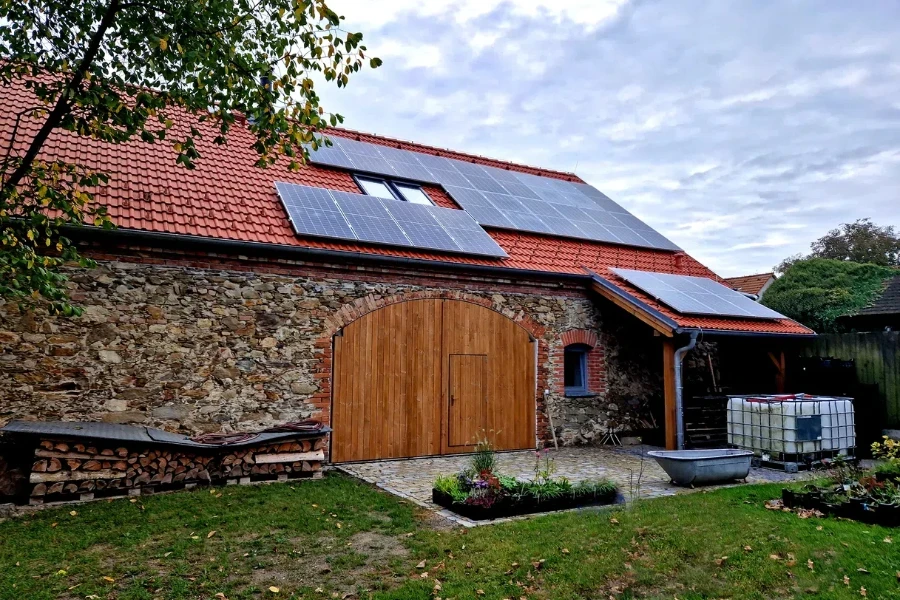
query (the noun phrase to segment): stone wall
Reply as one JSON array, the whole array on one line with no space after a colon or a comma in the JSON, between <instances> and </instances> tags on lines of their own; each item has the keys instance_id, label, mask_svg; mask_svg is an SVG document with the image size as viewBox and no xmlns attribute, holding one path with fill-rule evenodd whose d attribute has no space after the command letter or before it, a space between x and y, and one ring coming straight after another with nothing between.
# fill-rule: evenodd
<instances>
[{"instance_id":1,"label":"stone wall","mask_svg":"<svg viewBox=\"0 0 900 600\"><path fill-rule=\"evenodd\" d=\"M561 370L560 335L572 329L600 330L600 316L594 303L579 289L547 284L444 276L440 278L373 270L333 271L299 265L260 268L235 261L210 261L201 268L192 263L144 264L128 259L99 262L98 269L71 271L71 296L85 309L82 317L70 319L52 317L38 311L21 313L14 304L0 305L0 425L12 419L80 420L143 424L191 433L254 429L287 421L326 415L330 392L330 329L343 316L383 300L415 296L451 297L464 294L522 322L528 321L539 340L539 389L558 390L556 371ZM596 422L610 412L603 396L570 400L553 391L548 401L560 409L558 427L583 430L581 414ZM539 397L538 434L547 437L541 426L542 403ZM590 438L568 435L568 442L585 442Z\"/></svg>"}]
</instances>

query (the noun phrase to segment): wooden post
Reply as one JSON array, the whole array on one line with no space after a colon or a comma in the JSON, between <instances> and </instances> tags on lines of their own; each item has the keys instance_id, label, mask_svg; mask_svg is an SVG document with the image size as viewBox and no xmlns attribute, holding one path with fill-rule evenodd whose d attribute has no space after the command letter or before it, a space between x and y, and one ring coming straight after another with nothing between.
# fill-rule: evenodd
<instances>
[{"instance_id":1,"label":"wooden post","mask_svg":"<svg viewBox=\"0 0 900 600\"><path fill-rule=\"evenodd\" d=\"M662 345L663 355L663 371L665 430L665 437L666 449L671 450L677 449L677 418L676 414L675 349L675 344L673 338L665 338Z\"/></svg>"},{"instance_id":2,"label":"wooden post","mask_svg":"<svg viewBox=\"0 0 900 600\"><path fill-rule=\"evenodd\" d=\"M786 367L785 351L781 351L778 357L772 352L767 353L776 368L776 393L781 394L785 393Z\"/></svg>"}]
</instances>

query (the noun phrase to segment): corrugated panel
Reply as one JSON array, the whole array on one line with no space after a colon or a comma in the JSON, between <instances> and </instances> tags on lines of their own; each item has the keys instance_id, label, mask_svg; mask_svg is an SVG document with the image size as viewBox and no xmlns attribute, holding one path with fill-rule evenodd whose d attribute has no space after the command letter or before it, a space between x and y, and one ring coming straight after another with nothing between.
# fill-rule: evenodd
<instances>
[{"instance_id":1,"label":"corrugated panel","mask_svg":"<svg viewBox=\"0 0 900 600\"><path fill-rule=\"evenodd\" d=\"M220 447L215 445L197 443L191 440L187 436L149 427L90 422L28 421L15 420L0 429L2 434L39 436L48 438L101 440L125 444L163 445L184 447L196 449L208 449ZM230 447L254 446L283 440L319 437L330 432L330 428L325 427L314 433L290 432L273 432L261 433L252 438L242 442L226 445Z\"/></svg>"}]
</instances>

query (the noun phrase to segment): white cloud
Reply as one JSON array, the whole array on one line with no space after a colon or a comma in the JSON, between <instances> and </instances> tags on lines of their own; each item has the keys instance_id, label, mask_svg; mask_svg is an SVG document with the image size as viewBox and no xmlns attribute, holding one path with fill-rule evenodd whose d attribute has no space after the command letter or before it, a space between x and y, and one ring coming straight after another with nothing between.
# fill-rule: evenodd
<instances>
[{"instance_id":1,"label":"white cloud","mask_svg":"<svg viewBox=\"0 0 900 600\"><path fill-rule=\"evenodd\" d=\"M765 271L789 254L808 250L809 243L840 223L871 216L877 223L900 225L900 37L894 34L900 6L886 3L824 4L811 0L768 3L701 0L627 2L460 0L362 2L335 0L334 6L348 16L348 27L360 27L372 54L386 59L383 68L354 75L347 90L321 88L326 108L345 114L349 127L554 169L574 171L723 275Z\"/></svg>"},{"instance_id":2,"label":"white cloud","mask_svg":"<svg viewBox=\"0 0 900 600\"><path fill-rule=\"evenodd\" d=\"M347 17L347 21L351 27L355 25L379 28L398 19L412 15L442 21L451 20L457 24L464 25L502 8L508 10L512 15L542 21L547 20L559 22L568 21L592 29L616 17L629 0L427 0L397 0L383 1L361 0L332 0L329 4L333 10Z\"/></svg>"},{"instance_id":3,"label":"white cloud","mask_svg":"<svg viewBox=\"0 0 900 600\"><path fill-rule=\"evenodd\" d=\"M408 43L394 39L388 39L377 46L377 55L384 60L399 60L405 68L423 68L438 69L443 66L443 57L441 49L437 45L428 44Z\"/></svg>"}]
</instances>

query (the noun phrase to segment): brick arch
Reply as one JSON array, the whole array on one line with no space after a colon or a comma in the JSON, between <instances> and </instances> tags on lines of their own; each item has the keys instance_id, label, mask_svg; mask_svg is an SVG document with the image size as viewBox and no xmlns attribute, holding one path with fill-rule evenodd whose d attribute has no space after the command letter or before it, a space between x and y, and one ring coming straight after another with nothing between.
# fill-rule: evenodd
<instances>
[{"instance_id":1,"label":"brick arch","mask_svg":"<svg viewBox=\"0 0 900 600\"><path fill-rule=\"evenodd\" d=\"M583 329L573 329L565 332L560 336L560 340L563 346L564 347L576 344L582 344L593 348L597 346L598 342L598 337L595 331Z\"/></svg>"},{"instance_id":2,"label":"brick arch","mask_svg":"<svg viewBox=\"0 0 900 600\"><path fill-rule=\"evenodd\" d=\"M534 338L541 339L545 333L545 328L522 311L514 312L496 307L490 298L458 291L432 291L424 290L379 297L371 294L344 305L338 310L325 320L326 327L322 337L329 339L345 326L362 317L381 308L394 304L415 300L442 299L465 301L487 308L511 320L524 329Z\"/></svg>"},{"instance_id":3,"label":"brick arch","mask_svg":"<svg viewBox=\"0 0 900 600\"><path fill-rule=\"evenodd\" d=\"M332 337L344 327L356 320L389 305L416 300L443 299L469 302L489 309L512 321L529 333L538 342L536 405L537 419L536 430L538 439L546 439L549 430L542 390L546 388L550 373L545 367L550 351L545 337L546 328L522 311L512 311L496 305L490 298L460 291L438 290L420 290L385 296L368 295L346 304L326 318L324 332L313 345L319 354L314 369L314 376L320 389L310 397L310 403L318 410L312 417L320 419L326 424L331 424L331 405L333 354Z\"/></svg>"},{"instance_id":4,"label":"brick arch","mask_svg":"<svg viewBox=\"0 0 900 600\"><path fill-rule=\"evenodd\" d=\"M572 345L583 345L590 348L587 355L588 381L588 390L599 395L606 392L606 372L605 353L596 331L585 329L571 329L560 334L558 343L554 344L550 352L551 361L555 378L553 389L556 393L561 395L565 394L564 375L564 356L565 348Z\"/></svg>"}]
</instances>

